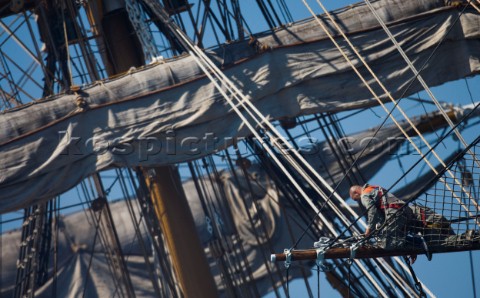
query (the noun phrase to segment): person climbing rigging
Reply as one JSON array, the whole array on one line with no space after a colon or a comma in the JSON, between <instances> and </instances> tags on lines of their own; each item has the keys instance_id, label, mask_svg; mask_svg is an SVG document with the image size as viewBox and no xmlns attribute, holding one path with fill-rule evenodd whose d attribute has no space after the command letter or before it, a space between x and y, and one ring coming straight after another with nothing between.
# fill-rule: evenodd
<instances>
[{"instance_id":1,"label":"person climbing rigging","mask_svg":"<svg viewBox=\"0 0 480 298\"><path fill-rule=\"evenodd\" d=\"M414 237L409 240L418 247L420 241L424 249L428 250L427 245L440 245L450 241L455 241L455 234L450 225L450 222L440 214L436 213L431 209L427 207L415 204L411 204L404 207L406 202L398 198L382 187L367 184L363 186L357 185L350 186L350 197L354 200L361 203L367 210L367 228L365 234L366 238L379 226L388 221L385 226L379 234L380 241L379 246L385 249L406 248L408 232Z\"/></svg>"},{"instance_id":2,"label":"person climbing rigging","mask_svg":"<svg viewBox=\"0 0 480 298\"><path fill-rule=\"evenodd\" d=\"M367 210L367 228L365 232L366 237L370 236L376 228L386 222L387 223L379 236L380 241L379 246L385 249L405 248L406 243L408 222L412 220L414 216L412 211L409 207L404 207L405 202L399 199L382 187L366 184L364 186L356 185L351 186L350 191L350 197L354 200L361 203Z\"/></svg>"}]
</instances>

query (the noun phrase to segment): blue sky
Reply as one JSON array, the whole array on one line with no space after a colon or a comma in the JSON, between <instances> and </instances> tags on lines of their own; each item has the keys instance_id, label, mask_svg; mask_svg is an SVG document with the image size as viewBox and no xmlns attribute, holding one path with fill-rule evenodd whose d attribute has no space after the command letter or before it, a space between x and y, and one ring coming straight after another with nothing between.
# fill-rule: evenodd
<instances>
[{"instance_id":1,"label":"blue sky","mask_svg":"<svg viewBox=\"0 0 480 298\"><path fill-rule=\"evenodd\" d=\"M432 261L428 261L424 256L420 256L414 266L417 275L437 297L473 297L469 253L451 253L447 254L434 255ZM470 96L467 90L465 80L433 88L434 93L440 101L453 102L461 104L470 104ZM252 30L257 31L267 30L266 24L259 14L255 0L241 0L240 5L249 9L252 13L245 15L246 20ZM388 187L401 175L401 170L390 165L387 172L381 172L370 182ZM294 20L304 19L311 16L300 0L285 0L290 9ZM299 280L290 283L290 297L306 297L307 293L303 281ZM330 287L322 272L321 277L321 297L341 297L338 293ZM480 83L478 78L468 79L474 99L480 101ZM338 0L324 1L324 5L329 9L334 9L349 5L352 1ZM346 133L352 133L359 130L358 124L346 121L344 126ZM480 258L480 252L473 252L474 267L479 268ZM366 118L363 125L376 125L380 122L373 117ZM466 137L471 140L479 134L474 130L468 130ZM477 268L476 279L477 292L480 292L480 273ZM315 1L309 0L310 5L318 13L322 13ZM311 287L316 290L316 272L311 279ZM414 115L419 113L418 109L409 111ZM421 93L421 98L428 98L425 94ZM265 297L275 297L272 293ZM379 115L383 116L382 111L378 111Z\"/></svg>"},{"instance_id":2,"label":"blue sky","mask_svg":"<svg viewBox=\"0 0 480 298\"><path fill-rule=\"evenodd\" d=\"M417 276L436 297L474 297L470 265L470 252L435 254L430 262L425 256L419 256L417 261L413 266ZM437 87L432 88L434 94L440 101L451 102L458 104L467 104L471 102L470 96L464 79ZM377 174L371 182L372 183L389 187L401 174L400 169L387 165L386 170ZM290 297L307 297L308 293L303 280L297 280L290 283ZM325 275L321 272L320 291L320 297L341 297L337 291L333 290L325 279ZM480 252L472 252L474 268L476 291L479 298L480 284ZM478 77L468 79L468 85L475 101L480 101L480 82ZM296 1L296 8L292 10L296 20L311 16L301 1ZM339 8L355 2L347 1L322 1L328 10ZM464 132L466 138L472 140L478 136L478 129L474 129ZM347 132L354 132L359 130L356 123L345 123L344 127ZM316 297L316 273L315 271L309 281ZM315 1L307 1L317 14L322 12ZM422 91L419 96L425 99L429 97ZM377 111L380 116L386 115L383 111ZM414 115L422 111L410 111ZM264 297L276 297L272 293ZM293 1L287 1L292 8ZM377 124L372 121L372 126ZM364 119L368 122L372 119Z\"/></svg>"}]
</instances>

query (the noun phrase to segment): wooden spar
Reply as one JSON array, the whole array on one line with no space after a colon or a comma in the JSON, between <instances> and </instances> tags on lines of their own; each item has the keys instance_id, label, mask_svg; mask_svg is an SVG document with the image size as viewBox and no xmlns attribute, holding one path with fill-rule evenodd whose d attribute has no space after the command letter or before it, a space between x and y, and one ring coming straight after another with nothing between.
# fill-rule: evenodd
<instances>
[{"instance_id":1,"label":"wooden spar","mask_svg":"<svg viewBox=\"0 0 480 298\"><path fill-rule=\"evenodd\" d=\"M438 113L434 115L426 115L421 117L422 121L418 124L417 125L418 130L422 133L425 133L432 132L439 128L443 127L448 126L448 124L442 114ZM453 122L457 122L458 121L457 116L454 109L453 108L448 111L447 110L447 115ZM410 133L411 137L417 135L414 133Z\"/></svg>"},{"instance_id":2,"label":"wooden spar","mask_svg":"<svg viewBox=\"0 0 480 298\"><path fill-rule=\"evenodd\" d=\"M178 172L174 167L167 166L151 169L143 169L147 184L150 190L153 205L161 226L165 240L169 250L173 267L183 293L184 297L214 297L218 296L215 284L201 243L195 228L194 220L181 184Z\"/></svg>"},{"instance_id":3,"label":"wooden spar","mask_svg":"<svg viewBox=\"0 0 480 298\"><path fill-rule=\"evenodd\" d=\"M387 250L375 247L360 247L355 251L354 258L358 259L373 258L398 256L419 255L426 254L424 250L420 248L416 249L409 249ZM476 243L472 245L456 247L446 246L435 246L430 249L430 254L439 253L460 252L465 251L480 250L480 243ZM317 260L317 249L307 249L303 250L291 250L291 261L313 260ZM351 248L329 248L324 255L324 259L342 259L351 257ZM286 261L286 253L277 253L275 254L271 254L271 262L282 261Z\"/></svg>"}]
</instances>

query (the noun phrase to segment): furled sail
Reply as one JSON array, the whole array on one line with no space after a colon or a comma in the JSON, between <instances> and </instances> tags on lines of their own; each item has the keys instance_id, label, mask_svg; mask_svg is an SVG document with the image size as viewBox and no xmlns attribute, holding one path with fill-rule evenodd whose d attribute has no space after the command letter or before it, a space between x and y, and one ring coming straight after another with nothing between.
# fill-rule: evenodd
<instances>
[{"instance_id":1,"label":"furled sail","mask_svg":"<svg viewBox=\"0 0 480 298\"><path fill-rule=\"evenodd\" d=\"M268 278L268 270L261 254L268 256L270 250L263 252L258 248L270 241L274 245L270 249L277 250L290 244L292 234L301 233L303 226L292 225L293 231L287 227L287 217L281 209L285 207L285 198L281 196L269 179L267 173L257 166L250 168L249 174L255 178L248 182L242 177L236 176L238 183L234 182L233 175L227 171L223 172L218 182L225 188L225 198L233 216L234 228L223 225L221 239L229 238L235 251L222 252L232 261L240 255L240 250L245 252L245 260L242 265L243 269L250 267L259 292L263 295L272 290L272 284ZM65 216L60 219L56 247L57 256L59 260L57 271L57 275L53 276L35 292L35 297L52 297L53 293L60 297L77 297L85 295L89 297L113 297L118 290L111 276L108 260L105 256L107 251L97 233L95 221L90 213L91 208ZM110 203L111 211L122 251L128 263L130 277L137 297L154 297L155 293L139 241L145 242L150 262L154 262L150 236L143 225L139 225L142 240L138 238L126 200ZM217 270L218 252L212 251L213 234L208 231L208 212L201 207L199 194L192 180L183 183L196 225L197 231L203 244L216 280L218 289L225 291L222 272ZM3 261L0 286L0 295L9 297L13 293L18 266L23 266L17 260L22 230L17 230L3 234L1 239L4 244L1 257ZM254 204L259 204L264 212L255 215L257 225L262 225L267 234L260 235L255 231L259 226L252 227L248 218L249 208L254 208ZM210 177L202 177L207 188L204 194L215 200L214 188L220 185L208 186ZM239 272L229 277L239 283L244 272ZM274 286L278 286L283 280L282 274L276 274ZM137 204L132 200L133 205L137 218L141 218ZM227 218L219 219L212 218L212 222L227 222ZM293 214L289 214L289 221L298 221ZM299 277L301 273L293 271L291 278ZM248 186L249 182L255 185L251 192ZM48 270L54 270L51 262ZM219 207L218 199L213 203ZM307 270L306 277L312 273Z\"/></svg>"},{"instance_id":2,"label":"furled sail","mask_svg":"<svg viewBox=\"0 0 480 298\"><path fill-rule=\"evenodd\" d=\"M219 290L226 290L222 282L222 274L215 265L218 257L210 244L216 240L208 220L221 222L221 239L227 239L231 242L232 250L224 253L231 258L237 257L242 250L249 267L256 282L256 286L261 294L271 291L272 285L277 286L281 283L282 275L268 273L278 270L262 258L262 254L267 255L272 251L280 251L292 244L292 239L302 233L306 224L286 197L275 185L265 170L258 164L252 164L248 170L248 178L243 175L241 169L237 169L235 174L224 169L214 180L210 177L202 177L196 182L202 185L200 193L193 180L184 181L183 185L196 226L197 232L210 262ZM57 271L56 282L64 285L56 290L53 277L37 290L36 297L50 297L55 290L58 296L67 297L81 296L84 292L90 297L112 296L116 292L105 255L105 249L99 240L95 241L95 223L87 212L78 212L61 218L57 247L57 256L60 260ZM147 267L125 200L110 205L121 247L128 261L129 273L137 295L148 297L154 295L154 288L151 283L148 270L139 270ZM369 148L369 152L358 161L358 169L368 181L385 163L390 154L395 154L404 140L399 137L399 132L392 126L386 126L379 129L375 128L347 136L342 148L349 151L353 157L360 154L364 141L376 137L378 141ZM17 259L21 236L21 229L2 235L3 250L2 283L0 287L0 294L7 296L14 290L15 278L17 270ZM302 150L309 161L332 185L336 185L343 176L340 165L332 156L326 140L309 149ZM413 190L419 189L418 185L425 185L433 176L429 173L406 186L397 193L402 197L410 197ZM218 210L227 205L232 219L222 218L220 213L212 215L202 204L201 196L208 201ZM436 113L415 118L415 123L419 128L425 123L432 123L438 115ZM147 231L141 226L142 241L147 244L149 257L153 263L154 256ZM289 278L298 278L311 275L311 271L292 270ZM307 237L300 243L300 247L311 247L314 239ZM342 197L347 197L348 185L344 184L337 190ZM241 275L232 273L231 278L241 283ZM249 213L253 216L254 225L250 222ZM459 118L463 112L459 109L456 114ZM429 128L440 129L444 124ZM88 265L92 257L92 264L90 270ZM264 234L257 232L264 228ZM323 226L318 222L320 231ZM221 194L216 193L222 188Z\"/></svg>"},{"instance_id":3,"label":"furled sail","mask_svg":"<svg viewBox=\"0 0 480 298\"><path fill-rule=\"evenodd\" d=\"M216 223L220 225L222 232L221 239L230 239L232 250L221 252L228 255L228 259L243 262L239 257L242 250L245 256L243 268L250 268L258 291L262 295L272 290L272 282L276 287L280 284L283 277L279 269L265 261L262 254L268 255L272 251L279 251L291 245L292 238L302 233L304 228L298 215L261 166L254 164L248 170L249 182L240 169L234 174L228 171L222 171L212 186L210 177L203 177L197 182L203 185L205 192L201 195L209 197L214 208L221 209L219 199L224 200L232 215L234 227L228 226L226 218L222 218L222 214L217 214L220 218L216 219L211 216L211 225L207 220L210 214L202 205L194 181L184 181L183 186L195 221L197 232L204 246L219 290L226 292L222 279L224 272L219 271L217 265L219 252L211 251L216 238L209 228ZM57 275L51 276L35 293L35 297L51 297L55 292L58 297L76 297L80 296L97 297L114 296L118 290L112 277L107 258L105 256L106 250L100 238L96 238L96 223L91 216L89 208L75 213L60 217L55 251L58 259ZM151 240L144 225L139 225L141 239L138 238L126 200L122 200L110 203L110 208L118 235L121 248L127 262L130 277L137 297L155 297L155 290L152 284L140 241L145 244L150 263L154 262ZM11 296L14 290L18 266L23 266L17 260L22 230L6 232L1 237L3 248L1 253L2 265L0 292L1 296ZM290 271L290 278L298 278L311 275L311 270L302 271L298 267ZM255 205L260 206L254 216L255 227L248 217L249 209L255 209ZM243 272L236 272L230 276L236 283L241 284ZM300 243L300 247L311 247L313 241L309 236ZM217 198L214 188L224 188L225 197ZM135 200L130 200L137 218L141 217ZM423 177L414 182L425 183L432 177ZM53 270L53 263L50 263L49 271ZM256 231L265 229L263 234ZM277 274L269 275L269 271ZM410 183L406 188L412 188Z\"/></svg>"},{"instance_id":4,"label":"furled sail","mask_svg":"<svg viewBox=\"0 0 480 298\"><path fill-rule=\"evenodd\" d=\"M5 211L14 210L57 195L67 190L92 173L116 166L144 166L172 164L200 157L231 145L233 139L248 135L247 130L188 55L138 70L133 70L124 76L84 88L74 94L64 94L4 112L0 118L0 153L1 163L0 207ZM305 21L255 39L252 48L247 41L231 44L208 53L226 73L255 103L264 114L274 118L327 111L339 111L377 104L338 52L316 27L314 21ZM461 14L456 9L444 6L443 1L426 0L422 1L379 1L374 4L385 17L401 45L418 68L427 63L422 76L430 86L478 73L480 67L479 60L480 54L478 24L480 17L476 12L468 10ZM360 6L336 14L352 40L394 96L407 95L420 90L416 84L405 90L411 76L395 49L366 8ZM428 59L434 48L437 54Z\"/></svg>"}]
</instances>

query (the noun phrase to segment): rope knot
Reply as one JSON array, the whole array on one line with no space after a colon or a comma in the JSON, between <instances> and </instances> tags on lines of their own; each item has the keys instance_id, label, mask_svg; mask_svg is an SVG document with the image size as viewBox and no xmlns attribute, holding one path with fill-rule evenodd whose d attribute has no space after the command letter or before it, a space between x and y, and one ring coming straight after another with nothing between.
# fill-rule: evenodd
<instances>
[{"instance_id":1,"label":"rope knot","mask_svg":"<svg viewBox=\"0 0 480 298\"><path fill-rule=\"evenodd\" d=\"M266 51L270 50L270 48L269 46L265 44L260 42L258 39L253 36L250 36L250 38L248 44L254 48L257 53L262 53Z\"/></svg>"},{"instance_id":2,"label":"rope knot","mask_svg":"<svg viewBox=\"0 0 480 298\"><path fill-rule=\"evenodd\" d=\"M84 111L86 110L88 106L87 103L81 95L77 95L77 97L75 99L75 103L77 107L80 111Z\"/></svg>"}]
</instances>

